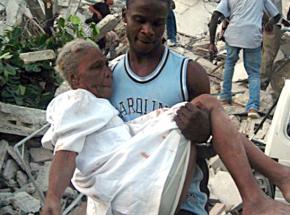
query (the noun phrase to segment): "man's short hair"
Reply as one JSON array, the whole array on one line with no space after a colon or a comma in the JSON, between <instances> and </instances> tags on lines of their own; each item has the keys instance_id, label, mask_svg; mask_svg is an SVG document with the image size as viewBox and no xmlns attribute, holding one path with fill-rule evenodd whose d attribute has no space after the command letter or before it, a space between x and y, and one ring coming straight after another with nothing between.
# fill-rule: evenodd
<instances>
[{"instance_id":1,"label":"man's short hair","mask_svg":"<svg viewBox=\"0 0 290 215\"><path fill-rule=\"evenodd\" d=\"M99 49L97 45L93 41L89 40L79 39L79 38L71 41L65 44L61 49L58 54L58 56L56 60L56 64L55 69L64 79L68 81L70 74L73 74L77 75L78 73L78 67L80 64L80 56L81 54L85 54L88 49L90 48L94 48Z\"/></svg>"},{"instance_id":2,"label":"man's short hair","mask_svg":"<svg viewBox=\"0 0 290 215\"><path fill-rule=\"evenodd\" d=\"M163 1L167 3L168 4L168 8L170 8L171 2L173 0L155 0L158 1ZM126 0L126 8L128 8L129 4L135 0Z\"/></svg>"}]
</instances>

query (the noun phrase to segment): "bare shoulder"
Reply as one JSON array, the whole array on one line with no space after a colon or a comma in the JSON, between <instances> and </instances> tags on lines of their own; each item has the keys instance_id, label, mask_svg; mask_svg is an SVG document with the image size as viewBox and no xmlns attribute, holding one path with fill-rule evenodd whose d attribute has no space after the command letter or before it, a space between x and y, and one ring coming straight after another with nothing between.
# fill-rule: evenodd
<instances>
[{"instance_id":1,"label":"bare shoulder","mask_svg":"<svg viewBox=\"0 0 290 215\"><path fill-rule=\"evenodd\" d=\"M199 64L198 63L191 60L192 61L189 61L187 69L187 86L190 100L202 94L209 94L210 92L210 85L209 78L207 74L205 69Z\"/></svg>"}]
</instances>

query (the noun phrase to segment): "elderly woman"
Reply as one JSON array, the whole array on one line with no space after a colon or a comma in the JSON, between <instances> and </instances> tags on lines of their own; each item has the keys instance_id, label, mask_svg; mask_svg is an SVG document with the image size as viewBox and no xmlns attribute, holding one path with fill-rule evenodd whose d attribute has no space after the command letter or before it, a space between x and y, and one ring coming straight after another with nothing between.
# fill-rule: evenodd
<instances>
[{"instance_id":1,"label":"elderly woman","mask_svg":"<svg viewBox=\"0 0 290 215\"><path fill-rule=\"evenodd\" d=\"M43 146L54 150L55 154L50 171L48 192L42 214L60 214L60 199L70 180L78 190L88 196L88 214L174 214L182 191L186 173L190 150L190 143L182 136L173 119L176 108L158 110L126 124L118 116L118 112L107 99L112 95L112 73L107 65L107 61L95 44L81 39L77 39L65 45L59 54L56 63L56 69L68 82L73 89L57 96L47 107L47 121L52 125L42 139Z\"/></svg>"}]
</instances>

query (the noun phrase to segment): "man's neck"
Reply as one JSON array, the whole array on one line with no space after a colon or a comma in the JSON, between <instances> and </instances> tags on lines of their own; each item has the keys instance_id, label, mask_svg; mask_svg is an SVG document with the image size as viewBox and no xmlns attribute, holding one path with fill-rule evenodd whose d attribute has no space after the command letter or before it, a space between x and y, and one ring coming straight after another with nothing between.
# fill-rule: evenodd
<instances>
[{"instance_id":1,"label":"man's neck","mask_svg":"<svg viewBox=\"0 0 290 215\"><path fill-rule=\"evenodd\" d=\"M129 50L129 64L132 70L136 75L144 77L152 73L156 67L157 67L161 60L164 52L165 47L162 45L157 49L149 54L143 54L135 52L136 51Z\"/></svg>"}]
</instances>

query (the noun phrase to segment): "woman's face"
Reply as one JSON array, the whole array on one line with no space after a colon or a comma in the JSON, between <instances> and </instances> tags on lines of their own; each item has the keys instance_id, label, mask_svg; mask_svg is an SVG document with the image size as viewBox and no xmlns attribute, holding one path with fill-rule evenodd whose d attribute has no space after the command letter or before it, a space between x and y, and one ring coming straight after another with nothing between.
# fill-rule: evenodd
<instances>
[{"instance_id":1,"label":"woman's face","mask_svg":"<svg viewBox=\"0 0 290 215\"><path fill-rule=\"evenodd\" d=\"M78 75L76 82L77 86L72 88L80 88L88 90L96 96L100 98L110 98L112 94L112 71L108 66L108 62L104 55L96 48L88 48L88 49L83 56L81 56L80 64L78 68Z\"/></svg>"}]
</instances>

